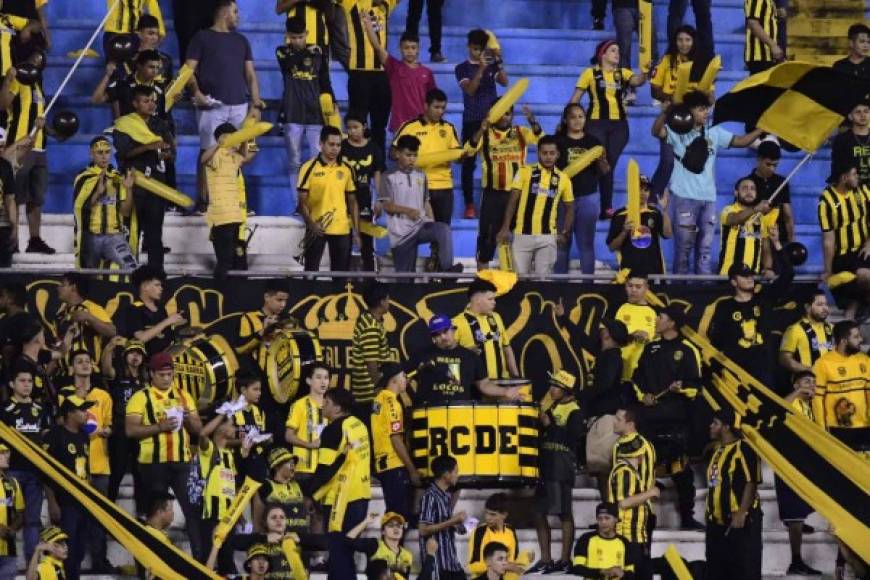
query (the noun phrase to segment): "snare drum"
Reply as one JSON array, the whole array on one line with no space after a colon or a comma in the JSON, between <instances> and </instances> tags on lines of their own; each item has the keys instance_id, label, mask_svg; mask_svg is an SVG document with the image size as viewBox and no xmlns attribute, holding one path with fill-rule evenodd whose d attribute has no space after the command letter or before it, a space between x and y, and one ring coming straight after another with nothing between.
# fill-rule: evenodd
<instances>
[{"instance_id":1,"label":"snare drum","mask_svg":"<svg viewBox=\"0 0 870 580\"><path fill-rule=\"evenodd\" d=\"M207 337L196 337L173 344L167 351L172 356L175 375L174 382L177 387L191 395L200 410L215 402L235 397L235 376L239 366L237 356L229 344L220 334Z\"/></svg>"},{"instance_id":2,"label":"snare drum","mask_svg":"<svg viewBox=\"0 0 870 580\"><path fill-rule=\"evenodd\" d=\"M323 354L321 345L317 337L313 333L302 330L290 330L282 329L272 334L261 344L258 360L262 362L270 391L275 401L283 404L293 399L298 391L303 369L308 364L318 361L323 362Z\"/></svg>"}]
</instances>

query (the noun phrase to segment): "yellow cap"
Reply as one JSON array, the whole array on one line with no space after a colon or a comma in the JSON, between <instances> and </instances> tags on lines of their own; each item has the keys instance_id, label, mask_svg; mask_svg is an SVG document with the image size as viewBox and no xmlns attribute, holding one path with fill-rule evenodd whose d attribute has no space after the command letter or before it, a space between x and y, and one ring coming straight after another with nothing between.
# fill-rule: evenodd
<instances>
[{"instance_id":1,"label":"yellow cap","mask_svg":"<svg viewBox=\"0 0 870 580\"><path fill-rule=\"evenodd\" d=\"M50 526L43 529L40 533L39 537L41 542L50 543L64 541L66 541L69 537L62 529L56 526Z\"/></svg>"},{"instance_id":2,"label":"yellow cap","mask_svg":"<svg viewBox=\"0 0 870 580\"><path fill-rule=\"evenodd\" d=\"M576 378L571 374L564 370L560 370L554 373L548 372L549 380L550 384L561 388L570 391L574 389L576 382Z\"/></svg>"},{"instance_id":3,"label":"yellow cap","mask_svg":"<svg viewBox=\"0 0 870 580\"><path fill-rule=\"evenodd\" d=\"M406 520L402 515L395 512L387 512L382 516L381 521L381 526L382 528L391 521L395 520L399 521L400 525L404 526L406 524Z\"/></svg>"}]
</instances>

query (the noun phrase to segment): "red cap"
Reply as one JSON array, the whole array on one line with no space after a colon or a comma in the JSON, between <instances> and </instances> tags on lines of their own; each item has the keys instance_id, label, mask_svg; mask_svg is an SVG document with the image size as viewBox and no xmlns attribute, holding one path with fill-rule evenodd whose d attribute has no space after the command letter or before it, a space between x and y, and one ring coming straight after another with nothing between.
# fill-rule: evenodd
<instances>
[{"instance_id":1,"label":"red cap","mask_svg":"<svg viewBox=\"0 0 870 580\"><path fill-rule=\"evenodd\" d=\"M170 354L165 352L159 352L150 357L148 364L149 369L152 371L158 371L172 369L173 367L173 360Z\"/></svg>"}]
</instances>

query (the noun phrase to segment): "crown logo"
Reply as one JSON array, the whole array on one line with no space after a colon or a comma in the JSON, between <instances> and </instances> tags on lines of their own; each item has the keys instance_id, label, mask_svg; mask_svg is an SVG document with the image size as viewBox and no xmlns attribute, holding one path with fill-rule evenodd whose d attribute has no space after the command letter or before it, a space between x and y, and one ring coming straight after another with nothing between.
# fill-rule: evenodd
<instances>
[{"instance_id":1,"label":"crown logo","mask_svg":"<svg viewBox=\"0 0 870 580\"><path fill-rule=\"evenodd\" d=\"M343 292L321 297L311 296L304 299L291 310L292 314L301 318L304 328L316 333L319 339L325 341L335 340L340 341L352 341L353 331L358 317L367 309L361 295L353 292L353 283L346 283ZM388 313L385 317L383 324L386 332L396 331L397 323L392 313ZM300 311L305 311L304 317Z\"/></svg>"}]
</instances>

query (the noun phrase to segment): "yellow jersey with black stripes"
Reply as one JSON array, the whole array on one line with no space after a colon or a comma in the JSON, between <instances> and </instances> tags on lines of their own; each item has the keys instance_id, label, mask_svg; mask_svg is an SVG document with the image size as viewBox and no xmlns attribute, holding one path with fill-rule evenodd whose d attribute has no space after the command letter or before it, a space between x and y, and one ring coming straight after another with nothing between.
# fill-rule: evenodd
<instances>
[{"instance_id":1,"label":"yellow jersey with black stripes","mask_svg":"<svg viewBox=\"0 0 870 580\"><path fill-rule=\"evenodd\" d=\"M614 466L608 480L608 502L618 503L627 498L647 491L637 469L627 460L620 458ZM647 526L652 512L649 502L645 502L639 505L629 508L619 508L620 515L616 527L616 532L632 543L642 544L647 541Z\"/></svg>"},{"instance_id":2,"label":"yellow jersey with black stripes","mask_svg":"<svg viewBox=\"0 0 870 580\"><path fill-rule=\"evenodd\" d=\"M141 416L143 426L155 425L172 413L179 411L188 412L197 412L191 395L173 386L165 390L160 390L152 385L135 393L127 404L126 415ZM191 458L190 438L186 429L182 426L176 431L162 432L139 440L139 450L138 461L142 464L152 464L189 462Z\"/></svg>"},{"instance_id":3,"label":"yellow jersey with black stripes","mask_svg":"<svg viewBox=\"0 0 870 580\"><path fill-rule=\"evenodd\" d=\"M868 225L868 211L870 211L870 185L860 185L856 189L841 193L833 187L826 188L821 195L818 204L818 217L820 226L823 232L833 232L835 244L834 256L840 256L859 251L870 236L870 225Z\"/></svg>"},{"instance_id":4,"label":"yellow jersey with black stripes","mask_svg":"<svg viewBox=\"0 0 870 580\"><path fill-rule=\"evenodd\" d=\"M0 13L0 74L5 75L13 65L12 52L12 43L17 33L26 27L28 23L28 19L18 16L4 13ZM12 140L7 142L11 144Z\"/></svg>"},{"instance_id":5,"label":"yellow jersey with black stripes","mask_svg":"<svg viewBox=\"0 0 870 580\"><path fill-rule=\"evenodd\" d=\"M638 464L636 468L643 490L649 490L655 483L655 477L656 455L654 447L650 444L648 440L639 433L633 433L621 436L613 446L612 457L612 465L616 465L619 458L638 457Z\"/></svg>"},{"instance_id":6,"label":"yellow jersey with black stripes","mask_svg":"<svg viewBox=\"0 0 870 580\"><path fill-rule=\"evenodd\" d=\"M61 362L68 372L72 367L72 353L78 350L86 350L90 355L93 362L99 361L102 354L103 344L103 337L94 330L92 326L77 322L73 317L75 312L84 310L101 322L112 324L112 319L103 307L92 300L87 299L78 304L71 306L64 303L57 312L57 337L65 337L72 326L79 327L73 331L74 336L66 358Z\"/></svg>"},{"instance_id":7,"label":"yellow jersey with black stripes","mask_svg":"<svg viewBox=\"0 0 870 580\"><path fill-rule=\"evenodd\" d=\"M107 0L107 7L110 11L105 27L105 33L133 33L137 31L139 18L146 13L154 16L157 20L160 37L165 37L166 33L163 17L158 0L119 0L115 6L115 0Z\"/></svg>"},{"instance_id":8,"label":"yellow jersey with black stripes","mask_svg":"<svg viewBox=\"0 0 870 580\"><path fill-rule=\"evenodd\" d=\"M301 165L296 190L307 192L307 209L312 220L321 224L326 235L345 235L351 232L351 223L346 195L356 193L354 171L349 165L340 160L334 163L328 163L319 155Z\"/></svg>"},{"instance_id":9,"label":"yellow jersey with black stripes","mask_svg":"<svg viewBox=\"0 0 870 580\"><path fill-rule=\"evenodd\" d=\"M832 349L832 325L826 322L811 321L805 317L799 321L789 326L784 333L780 347L780 352L787 352L795 356L799 364L811 368L821 356Z\"/></svg>"},{"instance_id":10,"label":"yellow jersey with black stripes","mask_svg":"<svg viewBox=\"0 0 870 580\"><path fill-rule=\"evenodd\" d=\"M236 478L237 474L233 450L226 448L218 448L209 438L205 449L198 448L200 473L205 482L202 500L202 519L216 520L224 516L228 511L236 495Z\"/></svg>"},{"instance_id":11,"label":"yellow jersey with black stripes","mask_svg":"<svg viewBox=\"0 0 870 580\"><path fill-rule=\"evenodd\" d=\"M296 436L304 441L311 442L320 437L327 423L322 413L322 404L313 399L309 394L297 400L291 407L285 427L294 429ZM297 458L296 472L301 473L313 473L316 469L318 462L318 450L303 448L299 446L293 446L292 454Z\"/></svg>"},{"instance_id":12,"label":"yellow jersey with black stripes","mask_svg":"<svg viewBox=\"0 0 870 580\"><path fill-rule=\"evenodd\" d=\"M587 119L592 120L626 120L626 114L623 102L623 98L629 86L629 82L633 74L631 69L626 68L611 70L604 70L597 65L586 69L581 73L576 84L576 88L589 93L590 102L587 112Z\"/></svg>"},{"instance_id":13,"label":"yellow jersey with black stripes","mask_svg":"<svg viewBox=\"0 0 870 580\"><path fill-rule=\"evenodd\" d=\"M8 88L12 98L7 110L6 142L10 144L29 136L36 123L37 119L44 116L45 102L41 81L37 81L32 85L21 84L17 79L13 79ZM45 148L45 128L37 130L35 135L33 149L42 152Z\"/></svg>"},{"instance_id":14,"label":"yellow jersey with black stripes","mask_svg":"<svg viewBox=\"0 0 870 580\"><path fill-rule=\"evenodd\" d=\"M712 456L706 472L708 492L705 513L707 521L720 525L729 525L731 514L739 509L743 494L747 485L761 483L761 467L757 455L745 441L739 439L730 443L719 445ZM750 512L757 510L759 506L759 499L757 491L750 508Z\"/></svg>"},{"instance_id":15,"label":"yellow jersey with black stripes","mask_svg":"<svg viewBox=\"0 0 870 580\"><path fill-rule=\"evenodd\" d=\"M106 171L107 178L105 192L97 199L95 204L90 204L89 201L94 188L93 187L77 190L77 195L87 195L87 199L83 200L84 204L83 209L89 214L88 225L89 234L104 235L121 233L124 228L124 217L121 212L121 204L127 199L128 193L123 183L123 177L115 168L109 167ZM79 185L79 180L77 176L75 185Z\"/></svg>"},{"instance_id":16,"label":"yellow jersey with black stripes","mask_svg":"<svg viewBox=\"0 0 870 580\"><path fill-rule=\"evenodd\" d=\"M64 566L64 562L56 559L52 556L45 556L38 566L37 571L37 576L38 580L64 580L67 578Z\"/></svg>"},{"instance_id":17,"label":"yellow jersey with black stripes","mask_svg":"<svg viewBox=\"0 0 870 580\"><path fill-rule=\"evenodd\" d=\"M728 225L727 220L729 216L743 212L747 207L735 202L725 207L720 215L720 234L721 241L719 261L719 275L727 275L730 268L736 263L742 263L748 265L755 273L760 273L763 241L767 236L760 219L752 216L741 224Z\"/></svg>"},{"instance_id":18,"label":"yellow jersey with black stripes","mask_svg":"<svg viewBox=\"0 0 870 580\"><path fill-rule=\"evenodd\" d=\"M23 514L25 506L23 494L19 482L6 474L0 474L0 525L10 528L17 518L16 514ZM0 537L0 557L13 557L17 556L16 547L15 537L9 538L5 537Z\"/></svg>"},{"instance_id":19,"label":"yellow jersey with black stripes","mask_svg":"<svg viewBox=\"0 0 870 580\"><path fill-rule=\"evenodd\" d=\"M512 126L503 131L492 125L483 135L474 152L480 154L482 170L481 184L484 189L490 189L498 191L508 191L518 169L526 164L527 158L528 145L537 143L541 135L536 135L531 128L519 126Z\"/></svg>"},{"instance_id":20,"label":"yellow jersey with black stripes","mask_svg":"<svg viewBox=\"0 0 870 580\"><path fill-rule=\"evenodd\" d=\"M554 167L549 169L538 163L536 164L522 167L515 175L511 188L520 192L515 218L514 234L533 235L557 235L557 216L559 203L574 201L571 180L561 171Z\"/></svg>"},{"instance_id":21,"label":"yellow jersey with black stripes","mask_svg":"<svg viewBox=\"0 0 870 580\"><path fill-rule=\"evenodd\" d=\"M818 424L827 429L833 428L844 429L857 429L870 427L870 401L870 357L862 352L846 356L833 349L819 358L813 367L816 378L816 389L813 401L814 414Z\"/></svg>"},{"instance_id":22,"label":"yellow jersey with black stripes","mask_svg":"<svg viewBox=\"0 0 870 580\"><path fill-rule=\"evenodd\" d=\"M403 436L405 432L403 406L397 394L385 388L380 391L374 399L371 418L372 437L374 449L374 465L377 474L388 470L403 467L403 463L395 449L391 439L393 435Z\"/></svg>"},{"instance_id":23,"label":"yellow jersey with black stripes","mask_svg":"<svg viewBox=\"0 0 870 580\"><path fill-rule=\"evenodd\" d=\"M393 146L395 147L399 138L404 135L411 135L416 137L420 140L419 155L440 152L461 147L459 141L455 127L449 122L442 119L435 123L428 122L425 117L421 115L415 119L405 122L399 129L395 135ZM429 190L453 189L453 184L451 163L443 163L424 168Z\"/></svg>"},{"instance_id":24,"label":"yellow jersey with black stripes","mask_svg":"<svg viewBox=\"0 0 870 580\"><path fill-rule=\"evenodd\" d=\"M504 349L510 347L510 341L501 316L495 312L487 314L477 314L468 309L455 316L452 321L456 329L456 338L461 346L479 353L485 365L488 378L499 379L510 378Z\"/></svg>"},{"instance_id":25,"label":"yellow jersey with black stripes","mask_svg":"<svg viewBox=\"0 0 870 580\"><path fill-rule=\"evenodd\" d=\"M316 2L303 0L288 9L287 14L287 20L300 18L305 21L306 35L306 44L311 45L316 45L322 48L327 48L329 41L329 37L325 14L317 7Z\"/></svg>"},{"instance_id":26,"label":"yellow jersey with black stripes","mask_svg":"<svg viewBox=\"0 0 870 580\"><path fill-rule=\"evenodd\" d=\"M348 67L350 71L383 71L383 65L368 40L362 21L362 16L365 12L371 18L381 46L386 47L388 32L388 20L390 14L397 4L399 0L385 0L376 6L372 0L338 0L345 14L347 29L347 35L350 51Z\"/></svg>"},{"instance_id":27,"label":"yellow jersey with black stripes","mask_svg":"<svg viewBox=\"0 0 870 580\"><path fill-rule=\"evenodd\" d=\"M762 62L770 62L774 60L772 56L770 47L761 41L749 28L749 21L754 20L758 22L763 30L774 42L778 42L778 20L776 12L777 8L773 0L744 0L744 10L746 22L744 56L745 63Z\"/></svg>"}]
</instances>

